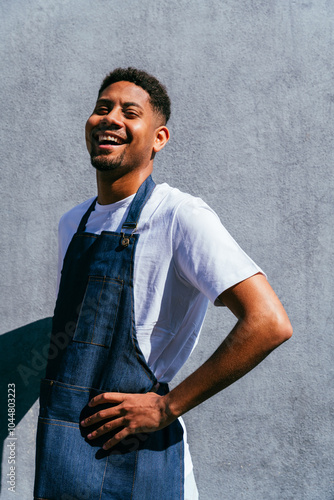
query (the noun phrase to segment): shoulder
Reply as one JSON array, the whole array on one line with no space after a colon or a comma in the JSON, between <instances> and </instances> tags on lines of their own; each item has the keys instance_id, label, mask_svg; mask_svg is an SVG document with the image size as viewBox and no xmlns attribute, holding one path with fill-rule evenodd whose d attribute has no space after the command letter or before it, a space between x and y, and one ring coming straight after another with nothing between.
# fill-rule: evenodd
<instances>
[{"instance_id":1,"label":"shoulder","mask_svg":"<svg viewBox=\"0 0 334 500\"><path fill-rule=\"evenodd\" d=\"M204 228L223 227L223 226L216 212L201 198L181 191L179 189L170 187L168 184L162 184L157 186L156 198L160 200L161 208L170 215L169 216L173 221L173 226L177 231L181 231L186 233L190 232L191 233L200 231Z\"/></svg>"},{"instance_id":2,"label":"shoulder","mask_svg":"<svg viewBox=\"0 0 334 500\"><path fill-rule=\"evenodd\" d=\"M149 201L145 218L151 229L157 227L161 234L165 229L171 237L173 242L172 245L174 250L186 244L191 246L195 240L209 241L212 236L221 233L227 233L218 216L210 206L199 197L184 192L165 183L157 185Z\"/></svg>"},{"instance_id":3,"label":"shoulder","mask_svg":"<svg viewBox=\"0 0 334 500\"><path fill-rule=\"evenodd\" d=\"M59 222L59 232L75 232L83 216L95 198L95 196L91 198L70 209L70 210L63 214Z\"/></svg>"},{"instance_id":4,"label":"shoulder","mask_svg":"<svg viewBox=\"0 0 334 500\"><path fill-rule=\"evenodd\" d=\"M169 214L170 215L175 215L179 221L187 222L190 219L197 216L199 212L204 214L209 213L213 215L215 219L219 221L218 217L212 209L200 198L170 186L166 183L158 184L153 192L150 203L160 210Z\"/></svg>"}]
</instances>

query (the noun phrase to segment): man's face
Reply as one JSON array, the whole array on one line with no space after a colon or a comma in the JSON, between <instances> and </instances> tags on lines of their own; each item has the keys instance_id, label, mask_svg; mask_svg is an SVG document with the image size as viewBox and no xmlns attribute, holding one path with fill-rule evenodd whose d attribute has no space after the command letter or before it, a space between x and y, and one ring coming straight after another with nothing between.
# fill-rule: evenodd
<instances>
[{"instance_id":1,"label":"man's face","mask_svg":"<svg viewBox=\"0 0 334 500\"><path fill-rule=\"evenodd\" d=\"M111 84L105 89L98 98L94 111L86 123L86 142L88 151L91 156L92 165L99 171L109 171L122 168L124 174L138 168L146 168L152 159L159 128L159 118L151 106L148 93L140 87L130 82L122 81Z\"/></svg>"}]
</instances>

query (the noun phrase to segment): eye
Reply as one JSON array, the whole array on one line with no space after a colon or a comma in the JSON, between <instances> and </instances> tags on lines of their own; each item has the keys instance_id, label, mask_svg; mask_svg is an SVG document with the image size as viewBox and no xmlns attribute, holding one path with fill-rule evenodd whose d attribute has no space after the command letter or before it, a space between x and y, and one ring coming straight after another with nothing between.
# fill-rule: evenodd
<instances>
[{"instance_id":1,"label":"eye","mask_svg":"<svg viewBox=\"0 0 334 500\"><path fill-rule=\"evenodd\" d=\"M129 118L137 118L139 116L137 111L133 109L125 109L124 111L124 115Z\"/></svg>"},{"instance_id":2,"label":"eye","mask_svg":"<svg viewBox=\"0 0 334 500\"><path fill-rule=\"evenodd\" d=\"M108 114L109 110L108 110L107 106L103 105L100 105L95 107L94 112L95 114L102 115Z\"/></svg>"}]
</instances>

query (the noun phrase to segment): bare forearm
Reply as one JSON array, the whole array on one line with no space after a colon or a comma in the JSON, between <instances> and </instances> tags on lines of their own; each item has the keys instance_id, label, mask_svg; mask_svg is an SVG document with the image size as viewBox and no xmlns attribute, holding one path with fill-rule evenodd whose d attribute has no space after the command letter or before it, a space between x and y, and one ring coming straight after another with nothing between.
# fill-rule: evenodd
<instances>
[{"instance_id":1,"label":"bare forearm","mask_svg":"<svg viewBox=\"0 0 334 500\"><path fill-rule=\"evenodd\" d=\"M224 341L209 359L192 374L166 396L166 402L170 418L177 417L183 414L233 383L251 370L259 363L274 349L281 343L289 338L290 333L282 330L279 336L270 331L265 331L263 325L257 327L261 330L256 332L256 327L248 324L247 322L239 321Z\"/></svg>"}]
</instances>

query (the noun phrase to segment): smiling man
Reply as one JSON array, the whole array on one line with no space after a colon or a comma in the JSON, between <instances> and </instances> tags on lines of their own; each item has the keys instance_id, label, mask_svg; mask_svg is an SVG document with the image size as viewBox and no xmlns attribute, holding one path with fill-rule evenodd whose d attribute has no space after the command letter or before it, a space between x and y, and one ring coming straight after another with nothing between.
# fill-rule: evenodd
<instances>
[{"instance_id":1,"label":"smiling man","mask_svg":"<svg viewBox=\"0 0 334 500\"><path fill-rule=\"evenodd\" d=\"M196 500L198 495L181 415L223 389L251 370L275 348L291 336L291 325L283 308L259 267L244 253L224 228L214 212L202 201L165 184L155 185L151 177L154 158L170 139L167 124L170 114L170 102L165 88L152 76L132 68L114 70L103 81L95 108L86 125L86 143L97 178L97 196L72 209L62 217L59 227L59 291L55 309L46 378L41 383L40 410L37 439L35 499ZM236 325L213 355L181 384L169 392L168 384L190 355L199 335L209 300L216 305L229 307L236 317Z\"/></svg>"}]
</instances>

